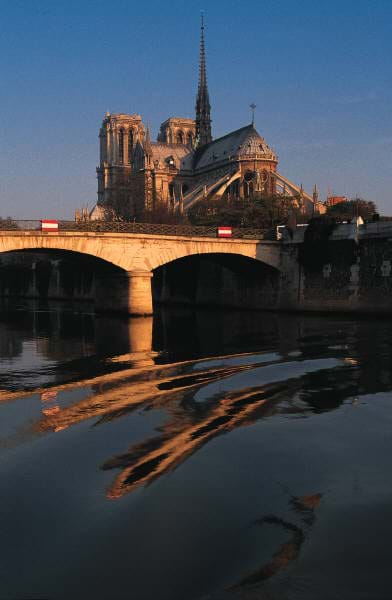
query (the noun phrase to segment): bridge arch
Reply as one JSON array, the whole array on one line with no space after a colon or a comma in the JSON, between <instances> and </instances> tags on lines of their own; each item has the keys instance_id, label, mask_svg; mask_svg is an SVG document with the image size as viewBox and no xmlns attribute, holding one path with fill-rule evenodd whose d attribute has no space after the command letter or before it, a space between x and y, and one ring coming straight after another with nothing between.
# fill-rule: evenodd
<instances>
[{"instance_id":1,"label":"bridge arch","mask_svg":"<svg viewBox=\"0 0 392 600\"><path fill-rule=\"evenodd\" d=\"M276 307L280 288L280 270L255 259L237 254L221 253L215 252L189 255L164 264L154 270L154 276L152 281L153 297L155 303L192 306L197 307L204 306L232 308L263 309Z\"/></svg>"},{"instance_id":2,"label":"bridge arch","mask_svg":"<svg viewBox=\"0 0 392 600\"><path fill-rule=\"evenodd\" d=\"M97 310L104 310L107 304L112 301L110 308L118 307L119 311L124 311L129 303L129 274L123 269L109 262L88 254L73 251L54 248L26 248L7 251L0 253L0 297L18 297L33 298L41 301L56 300L88 301L94 303Z\"/></svg>"},{"instance_id":3,"label":"bridge arch","mask_svg":"<svg viewBox=\"0 0 392 600\"><path fill-rule=\"evenodd\" d=\"M270 244L266 243L259 247L256 243L248 244L249 240L244 241L240 240L224 240L220 241L214 238L210 239L205 238L200 240L193 238L192 240L183 244L174 244L163 247L161 252L152 252L149 261L151 271L175 261L189 257L199 257L220 254L235 258L238 257L243 257L279 270L281 269L281 252L274 241Z\"/></svg>"},{"instance_id":4,"label":"bridge arch","mask_svg":"<svg viewBox=\"0 0 392 600\"><path fill-rule=\"evenodd\" d=\"M161 267L186 258L191 261L203 260L210 255L227 255L226 261L237 261L241 258L255 264L259 263L272 268L276 274L281 267L281 250L278 243L247 239L221 239L213 237L186 236L102 232L62 231L54 233L42 233L38 231L9 231L0 233L0 252L23 251L48 251L71 252L78 255L85 255L99 259L121 271L115 274L108 274L101 278L102 284L96 295L97 308L108 310L118 310L132 314L152 314L152 301L151 282L152 276Z\"/></svg>"},{"instance_id":5,"label":"bridge arch","mask_svg":"<svg viewBox=\"0 0 392 600\"><path fill-rule=\"evenodd\" d=\"M117 253L111 251L107 244L102 242L99 236L85 232L81 234L76 233L72 234L65 233L59 234L42 234L30 231L28 232L9 232L5 233L0 236L0 254L15 251L34 251L38 252L53 251L72 253L76 255L88 255L122 269L127 270L126 265L122 265L118 258Z\"/></svg>"},{"instance_id":6,"label":"bridge arch","mask_svg":"<svg viewBox=\"0 0 392 600\"><path fill-rule=\"evenodd\" d=\"M5 249L0 249L0 261L3 256L16 255L23 253L28 255L31 254L47 255L48 257L52 257L56 259L67 258L73 257L76 261L79 259L83 260L88 260L91 264L106 270L119 273L126 272L124 268L94 254L85 252L80 252L76 250L71 250L58 247L31 247L27 244L25 248L14 248L9 250Z\"/></svg>"},{"instance_id":7,"label":"bridge arch","mask_svg":"<svg viewBox=\"0 0 392 600\"><path fill-rule=\"evenodd\" d=\"M90 232L63 232L56 234L42 234L38 232L5 232L0 234L0 253L17 250L54 250L75 252L79 254L87 254L107 262L126 271L139 270L145 270L149 271L179 258L196 254L222 253L229 254L237 254L258 260L276 268L280 269L281 251L279 243L245 239L236 239L224 240L213 237L200 237L160 235L130 234Z\"/></svg>"}]
</instances>

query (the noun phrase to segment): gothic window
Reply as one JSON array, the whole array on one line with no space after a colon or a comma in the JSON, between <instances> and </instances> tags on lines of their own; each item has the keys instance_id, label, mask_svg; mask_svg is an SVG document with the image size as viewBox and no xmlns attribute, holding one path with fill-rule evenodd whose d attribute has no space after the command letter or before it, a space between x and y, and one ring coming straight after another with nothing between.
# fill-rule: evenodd
<instances>
[{"instance_id":1,"label":"gothic window","mask_svg":"<svg viewBox=\"0 0 392 600\"><path fill-rule=\"evenodd\" d=\"M132 161L132 155L134 143L134 134L132 129L130 129L128 135L128 162L131 163Z\"/></svg>"},{"instance_id":2,"label":"gothic window","mask_svg":"<svg viewBox=\"0 0 392 600\"><path fill-rule=\"evenodd\" d=\"M122 129L120 129L119 134L119 162L122 163L124 162L124 130Z\"/></svg>"},{"instance_id":3,"label":"gothic window","mask_svg":"<svg viewBox=\"0 0 392 600\"><path fill-rule=\"evenodd\" d=\"M251 197L253 196L254 188L253 181L250 179L246 180L248 179L244 178L243 183L244 197L247 198Z\"/></svg>"},{"instance_id":4,"label":"gothic window","mask_svg":"<svg viewBox=\"0 0 392 600\"><path fill-rule=\"evenodd\" d=\"M253 171L247 170L244 176L244 180L247 182L249 182L253 180L255 176L255 172Z\"/></svg>"},{"instance_id":5,"label":"gothic window","mask_svg":"<svg viewBox=\"0 0 392 600\"><path fill-rule=\"evenodd\" d=\"M239 180L237 180L233 182L226 188L226 195L230 198L235 198L239 196Z\"/></svg>"},{"instance_id":6,"label":"gothic window","mask_svg":"<svg viewBox=\"0 0 392 600\"><path fill-rule=\"evenodd\" d=\"M176 139L176 143L179 144L183 144L184 142L184 135L182 131L178 131L177 134Z\"/></svg>"},{"instance_id":7,"label":"gothic window","mask_svg":"<svg viewBox=\"0 0 392 600\"><path fill-rule=\"evenodd\" d=\"M169 195L170 203L173 204L174 204L175 198L175 192L174 185L175 184L171 183L169 185Z\"/></svg>"},{"instance_id":8,"label":"gothic window","mask_svg":"<svg viewBox=\"0 0 392 600\"><path fill-rule=\"evenodd\" d=\"M171 155L167 157L165 162L170 166L168 167L175 167L175 160L173 156Z\"/></svg>"}]
</instances>

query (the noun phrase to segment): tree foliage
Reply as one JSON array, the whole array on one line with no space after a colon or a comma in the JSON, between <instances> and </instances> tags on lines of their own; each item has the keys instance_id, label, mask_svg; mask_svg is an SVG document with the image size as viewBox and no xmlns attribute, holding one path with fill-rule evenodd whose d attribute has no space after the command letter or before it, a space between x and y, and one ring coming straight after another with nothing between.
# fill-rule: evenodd
<instances>
[{"instance_id":1,"label":"tree foliage","mask_svg":"<svg viewBox=\"0 0 392 600\"><path fill-rule=\"evenodd\" d=\"M224 197L218 200L212 200L200 202L189 210L188 215L189 221L195 225L203 225L214 226L216 225L250 228L268 228L273 227L278 224L286 224L293 212L298 221L304 222L304 217L298 209L293 208L293 198L284 196L271 196L260 199L252 199L254 198L229 200Z\"/></svg>"},{"instance_id":2,"label":"tree foliage","mask_svg":"<svg viewBox=\"0 0 392 600\"><path fill-rule=\"evenodd\" d=\"M363 198L355 198L334 205L327 208L327 215L341 221L349 221L358 216L362 217L365 220L372 220L374 216L377 212L377 208L374 202L362 199Z\"/></svg>"},{"instance_id":3,"label":"tree foliage","mask_svg":"<svg viewBox=\"0 0 392 600\"><path fill-rule=\"evenodd\" d=\"M110 221L133 222L137 220L137 222L168 224L183 224L188 222L186 216L174 211L169 207L162 205L156 207L152 209L146 209L144 210L136 216L134 210L129 208L129 203L122 202L113 203L104 207L105 220Z\"/></svg>"},{"instance_id":4,"label":"tree foliage","mask_svg":"<svg viewBox=\"0 0 392 600\"><path fill-rule=\"evenodd\" d=\"M182 215L168 207L161 205L149 210L145 210L137 216L137 222L144 222L170 224L178 224L189 223L193 225L216 226L220 225L244 228L254 228L267 229L279 224L287 224L288 220L293 219L299 222L306 222L306 218L301 213L299 209L293 208L293 197L279 195L261 198L233 199L226 198L205 200L199 202L188 211L187 215ZM135 221L134 210L131 210L129 202L118 200L115 204L105 205L105 219L111 221L115 220L129 222Z\"/></svg>"},{"instance_id":5,"label":"tree foliage","mask_svg":"<svg viewBox=\"0 0 392 600\"><path fill-rule=\"evenodd\" d=\"M159 206L155 208L150 210L144 210L142 214L138 217L138 222L152 223L163 224L186 224L188 221L186 216L172 210L168 207L164 206Z\"/></svg>"},{"instance_id":6,"label":"tree foliage","mask_svg":"<svg viewBox=\"0 0 392 600\"><path fill-rule=\"evenodd\" d=\"M18 224L9 217L4 218L0 217L0 230L14 230L19 229L19 228Z\"/></svg>"}]
</instances>

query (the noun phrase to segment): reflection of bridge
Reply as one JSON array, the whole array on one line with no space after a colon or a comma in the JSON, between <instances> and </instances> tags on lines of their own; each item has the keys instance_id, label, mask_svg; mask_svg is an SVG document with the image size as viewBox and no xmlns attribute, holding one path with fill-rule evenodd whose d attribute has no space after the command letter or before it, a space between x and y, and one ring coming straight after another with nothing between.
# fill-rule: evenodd
<instances>
[{"instance_id":1,"label":"reflection of bridge","mask_svg":"<svg viewBox=\"0 0 392 600\"><path fill-rule=\"evenodd\" d=\"M118 269L105 273L97 283L96 296L97 307L103 309L121 310L136 315L152 313L152 296L151 279L155 269L181 258L195 255L222 254L237 255L263 263L277 270L281 268L281 248L279 242L262 240L262 232L250 232L254 239L221 239L209 236L214 235L213 230L200 231L196 227L181 235L181 230L177 227L174 235L166 233L163 226L155 226L157 233L139 233L104 231L71 231L60 228L59 231L50 232L28 229L0 230L0 252L21 251L31 250L38 251L64 251L92 256Z\"/></svg>"},{"instance_id":2,"label":"reflection of bridge","mask_svg":"<svg viewBox=\"0 0 392 600\"><path fill-rule=\"evenodd\" d=\"M195 359L184 356L179 336L169 339L167 333L175 328L169 326L164 333L166 357L151 351L159 349L156 335L153 346L153 318L115 319L122 328L129 329L129 354L112 355L105 360L106 373L102 372L103 362L95 373L86 368L85 359L70 369L63 360L59 365L58 378L49 382L50 387L34 387L42 381L39 377L28 391L15 390L13 381L10 391L0 390L0 404L39 394L42 402L40 419L27 428L12 430L10 437L3 440L6 447L12 447L15 440L26 439L36 433L59 432L87 421L92 429L120 419L125 419L133 412L155 411L165 417L155 432L141 443L133 439L131 445L111 450L117 454L106 459L101 468L117 472L107 493L108 498L118 498L171 472L216 437L275 414L304 417L309 413L337 409L358 383L358 368L353 363L352 354L356 347L356 339L361 340L361 330L347 348L337 351L313 352L313 334L316 322L305 318L284 317L255 320L253 315L224 314L220 316L221 324L211 331L209 318L202 312L196 331L208 331L208 339L214 338L220 329L228 336L219 347L220 353L211 353L211 345L205 348L206 354ZM266 344L263 352L232 353L239 335L247 346L254 330ZM332 370L338 391L333 403L325 392L331 379ZM350 331L350 321L340 321L343 328L336 336L339 340ZM106 338L108 330L118 338L119 330L113 329L111 318L101 335ZM315 391L314 377L325 383ZM366 332L371 325L363 321ZM192 356L194 347L186 346ZM273 353L269 344L274 340ZM381 345L384 340L384 335L378 340ZM389 385L388 376L383 388ZM74 380L68 381L70 372Z\"/></svg>"}]
</instances>

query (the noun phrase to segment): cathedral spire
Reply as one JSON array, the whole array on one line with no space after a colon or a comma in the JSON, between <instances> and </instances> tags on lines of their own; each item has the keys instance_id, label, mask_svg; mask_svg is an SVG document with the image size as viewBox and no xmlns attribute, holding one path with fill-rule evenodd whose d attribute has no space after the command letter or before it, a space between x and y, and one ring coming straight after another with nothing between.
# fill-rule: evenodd
<instances>
[{"instance_id":1,"label":"cathedral spire","mask_svg":"<svg viewBox=\"0 0 392 600\"><path fill-rule=\"evenodd\" d=\"M147 127L145 140L144 145L144 147L146 155L152 155L152 150L151 143L150 132L149 127Z\"/></svg>"},{"instance_id":2,"label":"cathedral spire","mask_svg":"<svg viewBox=\"0 0 392 600\"><path fill-rule=\"evenodd\" d=\"M144 149L145 161L145 166L148 167L151 165L152 157L152 150L150 134L149 127L147 127L145 139L143 145Z\"/></svg>"},{"instance_id":3,"label":"cathedral spire","mask_svg":"<svg viewBox=\"0 0 392 600\"><path fill-rule=\"evenodd\" d=\"M205 41L204 36L204 16L202 12L201 19L200 52L200 61L199 74L198 91L196 101L196 142L198 147L202 146L212 141L211 129L210 108L206 71Z\"/></svg>"}]
</instances>

